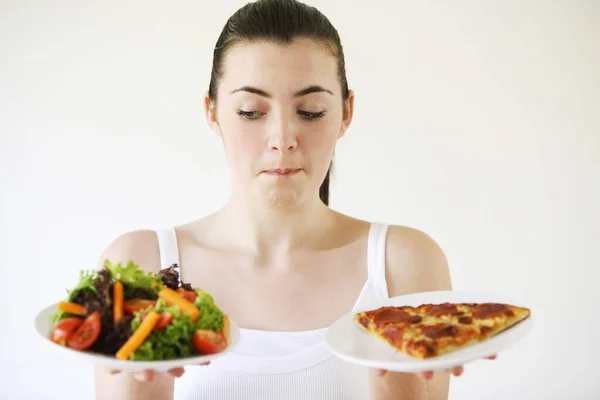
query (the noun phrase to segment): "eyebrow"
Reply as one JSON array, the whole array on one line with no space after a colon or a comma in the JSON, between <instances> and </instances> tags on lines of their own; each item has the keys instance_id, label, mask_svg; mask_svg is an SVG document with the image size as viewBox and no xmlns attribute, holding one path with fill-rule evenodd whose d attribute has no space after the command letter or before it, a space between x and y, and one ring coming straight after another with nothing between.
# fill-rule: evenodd
<instances>
[{"instance_id":1,"label":"eyebrow","mask_svg":"<svg viewBox=\"0 0 600 400\"><path fill-rule=\"evenodd\" d=\"M299 91L294 94L294 97L301 97L313 93L318 93L323 92L328 94L333 95L333 92L327 89L317 85L313 85ZM230 92L230 95L242 91L258 95L264 97L268 98L272 98L272 95L262 90L255 87L248 86L244 86Z\"/></svg>"}]
</instances>

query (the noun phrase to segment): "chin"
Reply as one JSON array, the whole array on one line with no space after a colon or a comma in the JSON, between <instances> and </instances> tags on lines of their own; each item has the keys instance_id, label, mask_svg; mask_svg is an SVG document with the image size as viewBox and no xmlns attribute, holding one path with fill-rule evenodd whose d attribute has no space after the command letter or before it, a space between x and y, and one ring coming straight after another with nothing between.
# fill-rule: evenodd
<instances>
[{"instance_id":1,"label":"chin","mask_svg":"<svg viewBox=\"0 0 600 400\"><path fill-rule=\"evenodd\" d=\"M303 197L300 192L291 188L273 188L268 191L266 196L266 200L269 206L276 208L285 209L292 209L298 206L303 203Z\"/></svg>"}]
</instances>

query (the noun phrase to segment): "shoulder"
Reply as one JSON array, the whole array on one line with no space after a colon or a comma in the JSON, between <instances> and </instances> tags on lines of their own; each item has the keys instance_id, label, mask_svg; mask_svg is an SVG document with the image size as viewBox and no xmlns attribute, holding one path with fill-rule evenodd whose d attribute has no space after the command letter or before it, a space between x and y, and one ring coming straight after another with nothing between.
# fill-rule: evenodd
<instances>
[{"instance_id":1,"label":"shoulder","mask_svg":"<svg viewBox=\"0 0 600 400\"><path fill-rule=\"evenodd\" d=\"M427 233L411 227L395 225L389 225L388 230L386 249L386 275L390 297L406 294L426 291L451 290L451 281L448 263L444 252L438 243Z\"/></svg>"},{"instance_id":2,"label":"shoulder","mask_svg":"<svg viewBox=\"0 0 600 400\"><path fill-rule=\"evenodd\" d=\"M151 230L137 230L122 234L111 241L101 254L98 267L100 268L107 259L113 263L125 263L132 261L143 269L153 272L158 272L160 269L160 256L157 236L155 231Z\"/></svg>"}]
</instances>

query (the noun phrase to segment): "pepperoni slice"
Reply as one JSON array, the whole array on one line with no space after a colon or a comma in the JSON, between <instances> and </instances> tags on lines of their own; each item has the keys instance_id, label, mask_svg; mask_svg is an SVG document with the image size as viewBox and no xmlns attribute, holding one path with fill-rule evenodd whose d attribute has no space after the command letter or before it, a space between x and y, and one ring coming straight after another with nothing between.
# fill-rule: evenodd
<instances>
[{"instance_id":1,"label":"pepperoni slice","mask_svg":"<svg viewBox=\"0 0 600 400\"><path fill-rule=\"evenodd\" d=\"M476 319L482 319L493 318L502 316L506 316L511 317L515 314L507 306L503 304L491 303L484 303L479 305L478 305L473 313L473 317Z\"/></svg>"},{"instance_id":2,"label":"pepperoni slice","mask_svg":"<svg viewBox=\"0 0 600 400\"><path fill-rule=\"evenodd\" d=\"M457 334L458 330L455 325L441 324L436 324L438 325L427 326L423 328L423 334L427 337L433 339L438 339L443 337L454 336Z\"/></svg>"},{"instance_id":3,"label":"pepperoni slice","mask_svg":"<svg viewBox=\"0 0 600 400\"><path fill-rule=\"evenodd\" d=\"M379 325L383 325L388 323L397 322L407 322L411 319L411 315L405 311L401 310L397 308L386 308L375 315L374 320L375 324Z\"/></svg>"},{"instance_id":4,"label":"pepperoni slice","mask_svg":"<svg viewBox=\"0 0 600 400\"><path fill-rule=\"evenodd\" d=\"M400 327L394 326L393 325L384 329L380 334L392 343L398 345L402 342L403 338L403 331Z\"/></svg>"},{"instance_id":5,"label":"pepperoni slice","mask_svg":"<svg viewBox=\"0 0 600 400\"><path fill-rule=\"evenodd\" d=\"M364 317L361 317L359 320L360 324L366 328L368 327L369 323L368 319Z\"/></svg>"},{"instance_id":6,"label":"pepperoni slice","mask_svg":"<svg viewBox=\"0 0 600 400\"><path fill-rule=\"evenodd\" d=\"M445 315L452 315L458 312L458 310L454 304L446 303L442 303L444 304L433 305L427 309L426 313L430 316L435 317L439 317Z\"/></svg>"}]
</instances>

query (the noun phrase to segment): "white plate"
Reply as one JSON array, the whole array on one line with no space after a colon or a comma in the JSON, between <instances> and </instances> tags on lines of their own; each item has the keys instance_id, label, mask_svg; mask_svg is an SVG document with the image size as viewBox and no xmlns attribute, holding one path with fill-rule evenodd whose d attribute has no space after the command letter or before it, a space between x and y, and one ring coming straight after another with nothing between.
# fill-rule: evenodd
<instances>
[{"instance_id":1,"label":"white plate","mask_svg":"<svg viewBox=\"0 0 600 400\"><path fill-rule=\"evenodd\" d=\"M40 311L34 320L34 326L36 331L43 341L47 343L50 348L66 356L78 357L91 363L96 366L101 366L111 369L129 371L136 371L148 369L162 372L174 368L200 364L225 356L230 351L237 345L240 339L240 331L238 326L235 322L230 320L230 333L228 341L228 347L222 352L215 354L189 357L164 361L138 361L120 360L115 357L96 353L74 350L64 346L56 344L50 340L50 335L54 325L52 320L52 316L56 309L57 304L53 304Z\"/></svg>"},{"instance_id":2,"label":"white plate","mask_svg":"<svg viewBox=\"0 0 600 400\"><path fill-rule=\"evenodd\" d=\"M495 294L452 291L427 292L395 297L375 306L350 312L333 323L328 330L326 337L326 341L332 352L340 358L351 363L398 372L415 372L444 369L461 365L502 352L525 336L532 326L532 316L500 334L487 340L449 354L423 360L414 358L397 351L384 342L369 335L356 325L353 319L355 313L384 306L418 306L422 304L431 303L435 304L447 302L500 302L518 306L522 306L519 302Z\"/></svg>"}]
</instances>

